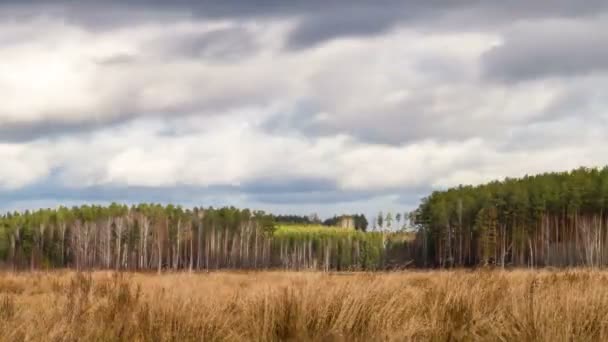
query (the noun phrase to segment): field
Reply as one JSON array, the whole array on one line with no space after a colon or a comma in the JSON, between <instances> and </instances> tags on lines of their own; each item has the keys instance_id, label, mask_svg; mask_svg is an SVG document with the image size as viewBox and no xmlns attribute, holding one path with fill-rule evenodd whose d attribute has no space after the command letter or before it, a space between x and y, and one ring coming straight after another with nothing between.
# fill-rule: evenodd
<instances>
[{"instance_id":1,"label":"field","mask_svg":"<svg viewBox=\"0 0 608 342\"><path fill-rule=\"evenodd\" d=\"M415 257L415 249L412 248L416 233L408 232L365 232L352 229L314 225L280 224L273 233L272 237L276 255L280 256L280 266L285 269L298 270L305 269L353 271L368 270L375 270L399 266L405 266L412 262Z\"/></svg>"},{"instance_id":2,"label":"field","mask_svg":"<svg viewBox=\"0 0 608 342\"><path fill-rule=\"evenodd\" d=\"M297 340L336 341L404 340L563 341L607 340L608 336L608 272L588 270L558 271L522 271L440 271L393 273L363 273L275 272L235 273L231 272L155 274L98 272L90 273L61 272L0 273L0 341L264 341Z\"/></svg>"}]
</instances>

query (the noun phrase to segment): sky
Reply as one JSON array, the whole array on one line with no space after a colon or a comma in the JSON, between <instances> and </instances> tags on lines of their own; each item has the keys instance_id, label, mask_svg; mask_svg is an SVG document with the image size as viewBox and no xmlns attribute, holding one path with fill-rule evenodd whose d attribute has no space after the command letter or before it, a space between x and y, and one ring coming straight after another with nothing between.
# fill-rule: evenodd
<instances>
[{"instance_id":1,"label":"sky","mask_svg":"<svg viewBox=\"0 0 608 342\"><path fill-rule=\"evenodd\" d=\"M431 0L269 1L181 1L72 1L2 0L0 8L0 208L8 210L94 203L172 202L186 206L231 205L284 213L331 215L344 213L411 210L432 190L548 171L568 170L580 166L602 166L608 163L608 1L437 1Z\"/></svg>"}]
</instances>

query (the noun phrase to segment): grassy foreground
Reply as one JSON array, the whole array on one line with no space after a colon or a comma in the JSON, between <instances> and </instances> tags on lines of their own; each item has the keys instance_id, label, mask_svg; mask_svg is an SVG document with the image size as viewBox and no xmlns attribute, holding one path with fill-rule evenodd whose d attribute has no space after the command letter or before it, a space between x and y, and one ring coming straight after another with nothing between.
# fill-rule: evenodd
<instances>
[{"instance_id":1,"label":"grassy foreground","mask_svg":"<svg viewBox=\"0 0 608 342\"><path fill-rule=\"evenodd\" d=\"M556 341L581 341L608 340L608 272L584 270L554 272L548 271L436 271L381 274L337 274L280 272L190 274L184 273L160 275L146 274L115 274L107 272L80 274L69 272L34 273L0 273L0 341L259 341L302 340L343 341L403 340Z\"/></svg>"}]
</instances>

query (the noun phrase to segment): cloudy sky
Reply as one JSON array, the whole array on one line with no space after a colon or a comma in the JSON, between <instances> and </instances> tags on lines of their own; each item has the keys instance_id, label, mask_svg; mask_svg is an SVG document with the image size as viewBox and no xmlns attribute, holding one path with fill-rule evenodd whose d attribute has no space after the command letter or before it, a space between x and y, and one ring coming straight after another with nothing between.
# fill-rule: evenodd
<instances>
[{"instance_id":1,"label":"cloudy sky","mask_svg":"<svg viewBox=\"0 0 608 342\"><path fill-rule=\"evenodd\" d=\"M407 1L327 0L285 1L35 1L2 0L0 8L0 209L17 209L95 202L172 202L187 205L227 205L246 206L281 213L318 213L323 216L344 212L412 209L428 191L466 183L478 183L501 177L608 164L608 1L449 1L417 0Z\"/></svg>"}]
</instances>

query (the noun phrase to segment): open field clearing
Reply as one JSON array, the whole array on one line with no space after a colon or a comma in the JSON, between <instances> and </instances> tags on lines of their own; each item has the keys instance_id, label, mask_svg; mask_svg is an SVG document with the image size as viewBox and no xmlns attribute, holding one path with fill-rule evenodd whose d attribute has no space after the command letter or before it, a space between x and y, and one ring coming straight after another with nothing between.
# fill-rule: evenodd
<instances>
[{"instance_id":1,"label":"open field clearing","mask_svg":"<svg viewBox=\"0 0 608 342\"><path fill-rule=\"evenodd\" d=\"M589 270L555 271L438 271L395 273L347 273L329 274L317 272L188 273L156 274L97 272L91 273L62 272L0 273L0 341L275 341L284 340L349 341L389 340L394 341L420 340L547 341L573 341L607 340L608 336L608 272Z\"/></svg>"}]
</instances>

